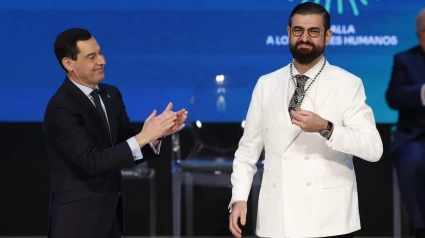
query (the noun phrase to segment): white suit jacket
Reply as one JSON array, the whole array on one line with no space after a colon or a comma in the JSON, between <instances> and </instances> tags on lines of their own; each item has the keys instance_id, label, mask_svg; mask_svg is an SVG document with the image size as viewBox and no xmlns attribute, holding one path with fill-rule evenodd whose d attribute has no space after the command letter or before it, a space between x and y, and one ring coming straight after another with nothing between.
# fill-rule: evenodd
<instances>
[{"instance_id":1,"label":"white suit jacket","mask_svg":"<svg viewBox=\"0 0 425 238\"><path fill-rule=\"evenodd\" d=\"M254 89L247 115L244 133L239 143L233 164L233 172L231 176L232 192L231 205L236 201L247 201L260 154L265 149L264 171L259 199L256 234L261 237L291 238L335 236L352 232L360 229L356 178L352 160L353 156L375 163L381 158L383 151L382 141L376 127L373 112L365 102L366 98L364 88L360 78L338 67L328 63L309 90L302 103L301 108L316 113L334 124L333 134L329 142L318 133L302 132L299 127L291 123L288 108L290 96L288 97L288 82L290 78L289 65L269 74L260 77Z\"/></svg>"}]
</instances>

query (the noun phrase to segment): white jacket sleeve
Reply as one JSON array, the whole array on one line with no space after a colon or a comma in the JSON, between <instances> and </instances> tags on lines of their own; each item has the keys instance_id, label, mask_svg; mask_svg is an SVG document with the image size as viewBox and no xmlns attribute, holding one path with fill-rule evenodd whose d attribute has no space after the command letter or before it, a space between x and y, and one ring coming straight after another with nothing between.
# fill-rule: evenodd
<instances>
[{"instance_id":1,"label":"white jacket sleeve","mask_svg":"<svg viewBox=\"0 0 425 238\"><path fill-rule=\"evenodd\" d=\"M326 144L334 150L350 154L370 162L376 162L381 158L383 151L383 146L381 138L376 126L374 116L371 108L366 103L366 97L363 85L361 80L358 78L355 80L349 81L345 89L343 101L341 99L341 106L343 113L343 125L334 125L334 129L331 138Z\"/></svg>"},{"instance_id":2,"label":"white jacket sleeve","mask_svg":"<svg viewBox=\"0 0 425 238\"><path fill-rule=\"evenodd\" d=\"M262 94L261 77L257 83L253 91L251 101L248 110L245 123L244 132L239 144L237 151L235 152L235 156L233 164L233 171L231 176L232 192L232 197L229 206L230 210L234 202L239 201L247 201L253 180L253 177L257 171L256 164L258 161L264 146L263 142L262 127Z\"/></svg>"}]
</instances>

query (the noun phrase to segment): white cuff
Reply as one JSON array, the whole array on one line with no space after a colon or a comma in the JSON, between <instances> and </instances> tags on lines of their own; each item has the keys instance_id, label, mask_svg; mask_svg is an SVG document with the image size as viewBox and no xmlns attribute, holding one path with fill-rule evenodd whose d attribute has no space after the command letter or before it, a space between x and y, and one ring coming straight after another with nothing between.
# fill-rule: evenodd
<instances>
[{"instance_id":1,"label":"white cuff","mask_svg":"<svg viewBox=\"0 0 425 238\"><path fill-rule=\"evenodd\" d=\"M127 142L132 152L133 156L133 158L135 161L143 158L143 155L141 151L140 147L135 138L136 137L132 137L128 139Z\"/></svg>"},{"instance_id":2,"label":"white cuff","mask_svg":"<svg viewBox=\"0 0 425 238\"><path fill-rule=\"evenodd\" d=\"M334 128L330 139L328 140L326 140L326 144L332 149L338 151L348 154L352 154L352 152L351 145L347 144L347 140L344 140L340 138L344 138L341 133L343 133L343 126L334 124Z\"/></svg>"},{"instance_id":3,"label":"white cuff","mask_svg":"<svg viewBox=\"0 0 425 238\"><path fill-rule=\"evenodd\" d=\"M158 155L160 152L161 145L162 143L162 139L158 144L156 148L155 147L152 142L149 143L151 147L154 152L154 153Z\"/></svg>"}]
</instances>

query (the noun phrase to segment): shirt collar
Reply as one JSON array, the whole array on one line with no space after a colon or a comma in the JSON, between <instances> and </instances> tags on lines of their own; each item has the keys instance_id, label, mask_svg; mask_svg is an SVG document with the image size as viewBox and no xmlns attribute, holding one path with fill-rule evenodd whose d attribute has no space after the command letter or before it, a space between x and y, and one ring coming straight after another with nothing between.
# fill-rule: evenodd
<instances>
[{"instance_id":1,"label":"shirt collar","mask_svg":"<svg viewBox=\"0 0 425 238\"><path fill-rule=\"evenodd\" d=\"M314 78L320 70L321 69L325 59L325 57L322 57L319 62L316 63L312 68L307 71L304 75L310 78L310 79L314 79ZM292 70L293 72L293 76L298 75L296 74L300 74L299 73L294 65L293 64Z\"/></svg>"},{"instance_id":2,"label":"shirt collar","mask_svg":"<svg viewBox=\"0 0 425 238\"><path fill-rule=\"evenodd\" d=\"M68 77L71 81L72 82L87 96L90 96L92 92L94 89L91 88L84 85L80 84L76 82L72 79ZM98 84L97 86L96 84L96 89L99 90Z\"/></svg>"}]
</instances>

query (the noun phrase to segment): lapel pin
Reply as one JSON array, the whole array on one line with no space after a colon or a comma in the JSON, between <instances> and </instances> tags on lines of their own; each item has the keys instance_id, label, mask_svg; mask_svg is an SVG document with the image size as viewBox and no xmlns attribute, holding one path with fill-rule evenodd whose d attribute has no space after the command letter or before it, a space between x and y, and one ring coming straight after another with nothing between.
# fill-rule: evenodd
<instances>
[{"instance_id":1,"label":"lapel pin","mask_svg":"<svg viewBox=\"0 0 425 238\"><path fill-rule=\"evenodd\" d=\"M110 96L111 95L107 94L107 97L110 98Z\"/></svg>"}]
</instances>

